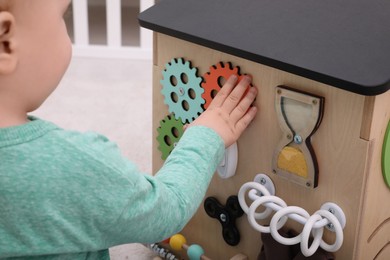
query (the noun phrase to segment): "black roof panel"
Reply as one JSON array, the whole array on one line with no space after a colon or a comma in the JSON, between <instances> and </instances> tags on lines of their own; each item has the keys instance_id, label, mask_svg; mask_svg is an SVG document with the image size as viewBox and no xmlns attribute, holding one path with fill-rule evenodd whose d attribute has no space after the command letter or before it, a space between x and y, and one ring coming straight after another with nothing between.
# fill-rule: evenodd
<instances>
[{"instance_id":1,"label":"black roof panel","mask_svg":"<svg viewBox=\"0 0 390 260\"><path fill-rule=\"evenodd\" d=\"M250 0L163 0L139 15L139 22L143 27L263 64L359 94L366 95L376 95L386 92L390 87L390 1L385 0Z\"/></svg>"}]
</instances>

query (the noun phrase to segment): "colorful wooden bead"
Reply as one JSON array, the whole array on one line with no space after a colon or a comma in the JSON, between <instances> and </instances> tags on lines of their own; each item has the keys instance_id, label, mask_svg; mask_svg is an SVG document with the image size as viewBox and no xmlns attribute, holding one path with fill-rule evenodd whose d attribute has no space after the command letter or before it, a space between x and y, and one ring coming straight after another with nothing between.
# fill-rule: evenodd
<instances>
[{"instance_id":1,"label":"colorful wooden bead","mask_svg":"<svg viewBox=\"0 0 390 260\"><path fill-rule=\"evenodd\" d=\"M201 258L204 253L204 251L202 247L196 244L192 244L194 245L190 245L187 250L187 254L190 260L197 260L201 259Z\"/></svg>"},{"instance_id":2,"label":"colorful wooden bead","mask_svg":"<svg viewBox=\"0 0 390 260\"><path fill-rule=\"evenodd\" d=\"M177 235L173 235L170 239L169 244L171 247L173 249L178 251L181 250L186 243L186 240L184 236L180 234L175 234Z\"/></svg>"}]
</instances>

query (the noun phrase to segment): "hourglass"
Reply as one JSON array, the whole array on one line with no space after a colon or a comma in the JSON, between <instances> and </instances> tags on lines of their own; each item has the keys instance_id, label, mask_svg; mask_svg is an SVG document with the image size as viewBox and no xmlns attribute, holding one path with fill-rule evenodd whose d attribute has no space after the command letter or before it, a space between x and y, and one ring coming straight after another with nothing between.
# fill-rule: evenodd
<instances>
[{"instance_id":1,"label":"hourglass","mask_svg":"<svg viewBox=\"0 0 390 260\"><path fill-rule=\"evenodd\" d=\"M276 111L278 119L283 135L274 153L273 160L273 172L291 181L309 188L315 188L318 184L318 167L314 151L310 142L311 137L320 125L323 113L324 98L306 93L290 89L284 86L279 86L276 88L275 101Z\"/></svg>"}]
</instances>

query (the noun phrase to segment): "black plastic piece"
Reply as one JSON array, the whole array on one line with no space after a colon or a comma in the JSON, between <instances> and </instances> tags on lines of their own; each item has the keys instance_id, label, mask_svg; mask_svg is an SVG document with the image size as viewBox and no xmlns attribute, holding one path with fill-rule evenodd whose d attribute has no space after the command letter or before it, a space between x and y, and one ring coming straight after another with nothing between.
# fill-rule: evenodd
<instances>
[{"instance_id":1,"label":"black plastic piece","mask_svg":"<svg viewBox=\"0 0 390 260\"><path fill-rule=\"evenodd\" d=\"M240 234L235 224L236 219L242 216L244 213L239 204L238 197L234 195L228 198L225 206L219 203L219 201L214 197L209 197L205 199L204 204L204 208L206 212L210 217L215 218L221 223L222 227L222 234L224 239L226 243L232 246L237 245L240 241Z\"/></svg>"}]
</instances>

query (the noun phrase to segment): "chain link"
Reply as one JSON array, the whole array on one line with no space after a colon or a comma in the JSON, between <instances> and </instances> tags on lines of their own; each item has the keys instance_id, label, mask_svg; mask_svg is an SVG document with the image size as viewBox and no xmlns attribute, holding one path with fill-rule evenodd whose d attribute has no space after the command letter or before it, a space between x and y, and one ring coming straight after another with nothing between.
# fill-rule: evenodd
<instances>
[{"instance_id":1,"label":"chain link","mask_svg":"<svg viewBox=\"0 0 390 260\"><path fill-rule=\"evenodd\" d=\"M343 228L338 218L333 214L327 210L321 209L317 211L312 215L302 208L295 206L289 206L279 197L271 195L265 186L257 182L248 182L243 185L239 191L238 197L240 205L243 210L247 215L250 225L256 230L263 233L270 233L275 240L284 245L292 245L300 243L302 253L307 257L313 255L317 250L320 247L327 251L332 252L339 250L343 242ZM278 230L282 228L289 218L298 222L304 225L302 232L296 236L291 238L286 238L280 235ZM331 231L335 232L336 239L333 244L326 243L322 238L324 231L324 227L332 226ZM274 212L269 226L260 225L256 220L261 220L270 216ZM245 196L246 192L252 203L248 207ZM309 248L309 241L311 233L314 239ZM260 206L266 207L262 212L256 212Z\"/></svg>"}]
</instances>

